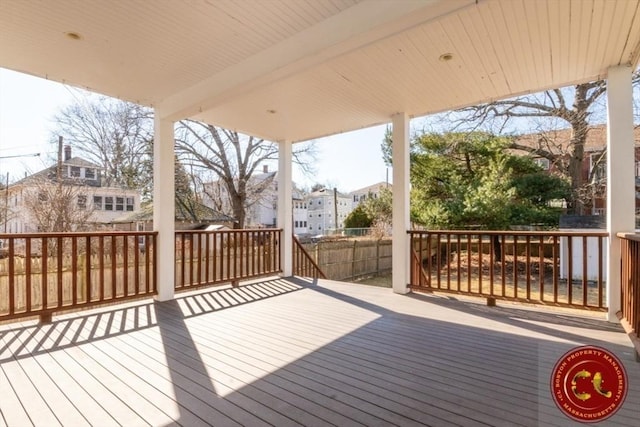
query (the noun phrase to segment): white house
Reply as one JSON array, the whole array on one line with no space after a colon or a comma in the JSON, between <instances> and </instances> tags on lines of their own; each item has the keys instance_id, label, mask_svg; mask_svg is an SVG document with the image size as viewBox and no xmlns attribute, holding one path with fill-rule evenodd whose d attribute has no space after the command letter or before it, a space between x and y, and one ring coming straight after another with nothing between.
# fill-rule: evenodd
<instances>
[{"instance_id":1,"label":"white house","mask_svg":"<svg viewBox=\"0 0 640 427\"><path fill-rule=\"evenodd\" d=\"M263 165L263 171L252 176L247 186L249 195L246 205L245 228L261 228L276 227L278 206L278 171L269 171L268 165ZM205 205L224 212L230 212L231 210L226 188L218 181L204 184L204 194L202 199ZM307 234L307 204L302 191L294 189L292 194L293 206L293 234Z\"/></svg>"},{"instance_id":2,"label":"white house","mask_svg":"<svg viewBox=\"0 0 640 427\"><path fill-rule=\"evenodd\" d=\"M106 186L104 184L101 167L80 157L71 157L71 146L66 146L64 150L64 156L60 165L61 185L73 190L72 194L79 210L93 210L87 222L98 226L108 224L125 213L137 210L140 206L140 195L137 190ZM29 207L29 201L37 197L41 198L46 197L45 190L58 184L58 165L54 165L24 178L9 186L6 195L6 213L2 231L10 233L37 232L39 227Z\"/></svg>"},{"instance_id":3,"label":"white house","mask_svg":"<svg viewBox=\"0 0 640 427\"><path fill-rule=\"evenodd\" d=\"M320 234L327 234L332 230L343 228L345 219L351 211L352 202L349 196L338 192L336 190L320 189L309 194L306 199L308 212L308 232L315 235Z\"/></svg>"},{"instance_id":4,"label":"white house","mask_svg":"<svg viewBox=\"0 0 640 427\"><path fill-rule=\"evenodd\" d=\"M348 194L351 200L352 205L352 209L354 209L361 203L367 199L371 198L378 199L383 189L392 189L391 185L387 182L380 182L363 188L361 188L353 191Z\"/></svg>"}]
</instances>

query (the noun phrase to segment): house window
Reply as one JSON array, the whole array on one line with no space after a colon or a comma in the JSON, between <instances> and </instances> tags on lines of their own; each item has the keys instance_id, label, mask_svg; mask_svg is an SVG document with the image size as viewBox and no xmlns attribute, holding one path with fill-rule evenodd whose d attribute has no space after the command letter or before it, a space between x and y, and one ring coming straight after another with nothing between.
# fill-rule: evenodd
<instances>
[{"instance_id":1,"label":"house window","mask_svg":"<svg viewBox=\"0 0 640 427\"><path fill-rule=\"evenodd\" d=\"M96 173L95 175L95 170L90 168L86 168L88 169L85 169L85 178L90 179L95 179Z\"/></svg>"},{"instance_id":2,"label":"house window","mask_svg":"<svg viewBox=\"0 0 640 427\"><path fill-rule=\"evenodd\" d=\"M133 211L134 209L134 198L132 197L127 197L126 200L126 211Z\"/></svg>"},{"instance_id":3,"label":"house window","mask_svg":"<svg viewBox=\"0 0 640 427\"><path fill-rule=\"evenodd\" d=\"M73 177L80 177L81 175L81 169L80 167L72 166L70 169L70 176Z\"/></svg>"},{"instance_id":4,"label":"house window","mask_svg":"<svg viewBox=\"0 0 640 427\"><path fill-rule=\"evenodd\" d=\"M78 209L85 210L87 206L87 196L85 195L78 195L77 202Z\"/></svg>"},{"instance_id":5,"label":"house window","mask_svg":"<svg viewBox=\"0 0 640 427\"><path fill-rule=\"evenodd\" d=\"M590 158L591 179L596 182L606 180L606 160L601 153L591 153Z\"/></svg>"},{"instance_id":6,"label":"house window","mask_svg":"<svg viewBox=\"0 0 640 427\"><path fill-rule=\"evenodd\" d=\"M550 168L550 164L549 159L545 158L537 158L532 160L539 166L544 170L549 170Z\"/></svg>"},{"instance_id":7,"label":"house window","mask_svg":"<svg viewBox=\"0 0 640 427\"><path fill-rule=\"evenodd\" d=\"M307 221L303 221L303 227L307 227Z\"/></svg>"},{"instance_id":8,"label":"house window","mask_svg":"<svg viewBox=\"0 0 640 427\"><path fill-rule=\"evenodd\" d=\"M94 196L93 199L93 205L95 210L102 210L103 208L103 201L102 196Z\"/></svg>"},{"instance_id":9,"label":"house window","mask_svg":"<svg viewBox=\"0 0 640 427\"><path fill-rule=\"evenodd\" d=\"M105 196L104 210L111 211L113 210L113 197L109 196L107 196L106 198Z\"/></svg>"},{"instance_id":10,"label":"house window","mask_svg":"<svg viewBox=\"0 0 640 427\"><path fill-rule=\"evenodd\" d=\"M299 223L298 221L294 221L294 227L297 228L299 227Z\"/></svg>"},{"instance_id":11,"label":"house window","mask_svg":"<svg viewBox=\"0 0 640 427\"><path fill-rule=\"evenodd\" d=\"M122 197L116 197L116 211L123 211L124 209L124 198Z\"/></svg>"}]
</instances>

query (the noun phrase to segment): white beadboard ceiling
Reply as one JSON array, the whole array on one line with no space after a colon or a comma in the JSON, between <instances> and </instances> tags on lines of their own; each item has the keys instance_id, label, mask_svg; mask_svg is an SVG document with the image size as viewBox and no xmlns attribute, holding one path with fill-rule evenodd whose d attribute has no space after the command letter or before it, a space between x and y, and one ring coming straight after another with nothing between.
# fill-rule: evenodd
<instances>
[{"instance_id":1,"label":"white beadboard ceiling","mask_svg":"<svg viewBox=\"0 0 640 427\"><path fill-rule=\"evenodd\" d=\"M529 92L606 77L607 68L617 65L637 66L640 46L640 0L183 0L55 0L0 0L0 66L80 87L157 108L160 115L175 120L190 117L272 140L301 141L390 121L392 115L401 111L417 116ZM440 60L443 53L452 55L449 61Z\"/></svg>"}]
</instances>

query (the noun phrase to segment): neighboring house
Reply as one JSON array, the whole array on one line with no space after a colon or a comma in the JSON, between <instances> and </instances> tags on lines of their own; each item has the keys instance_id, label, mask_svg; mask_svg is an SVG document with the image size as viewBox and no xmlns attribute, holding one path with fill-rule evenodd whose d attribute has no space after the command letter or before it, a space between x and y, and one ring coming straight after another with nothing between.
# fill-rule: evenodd
<instances>
[{"instance_id":1,"label":"neighboring house","mask_svg":"<svg viewBox=\"0 0 640 427\"><path fill-rule=\"evenodd\" d=\"M299 235L308 234L308 210L307 199L306 201L302 192L295 190L293 192L293 230L294 234Z\"/></svg>"},{"instance_id":2,"label":"neighboring house","mask_svg":"<svg viewBox=\"0 0 640 427\"><path fill-rule=\"evenodd\" d=\"M590 183L590 206L592 215L604 215L606 211L606 152L607 130L605 125L589 126L584 150L585 154L582 171L583 183ZM553 173L558 170L558 162L568 162L568 155L561 155L568 152L571 143L572 129L568 128L557 130L519 136L516 141L519 144L543 150L559 156L555 163L541 156L532 158L545 170ZM640 128L634 128L635 150L635 164L636 212L640 211ZM513 150L518 154L523 154L522 150Z\"/></svg>"},{"instance_id":3,"label":"neighboring house","mask_svg":"<svg viewBox=\"0 0 640 427\"><path fill-rule=\"evenodd\" d=\"M372 198L376 199L380 197L380 194L383 189L387 189L391 190L392 188L390 184L385 182L381 182L353 191L348 194L351 199L352 205L352 209L354 209L361 203L368 199Z\"/></svg>"},{"instance_id":4,"label":"neighboring house","mask_svg":"<svg viewBox=\"0 0 640 427\"><path fill-rule=\"evenodd\" d=\"M308 232L313 235L324 234L329 234L331 230L340 229L344 227L344 221L351 211L352 202L349 195L338 193L334 190L324 189L320 189L309 194L306 199L308 212ZM337 219L336 216L336 207L337 209Z\"/></svg>"},{"instance_id":5,"label":"neighboring house","mask_svg":"<svg viewBox=\"0 0 640 427\"><path fill-rule=\"evenodd\" d=\"M32 213L28 207L28 202L34 198L45 197L46 190L62 184L67 189L72 189L78 210L92 210L88 223L97 227L107 224L124 213L134 211L140 207L140 193L136 190L105 186L101 167L80 157L71 157L71 146L66 146L61 164L57 164L34 174L28 176L9 186L6 195L8 215L3 230L9 233L37 232L39 227ZM62 179L58 181L58 173Z\"/></svg>"},{"instance_id":6,"label":"neighboring house","mask_svg":"<svg viewBox=\"0 0 640 427\"><path fill-rule=\"evenodd\" d=\"M264 165L262 173L257 173L253 175L247 184L247 198L245 206L245 228L254 228L275 227L276 223L277 193L277 172L269 172L267 165ZM204 204L217 211L226 212L232 212L232 209L227 189L221 181L212 181L204 184L201 199Z\"/></svg>"},{"instance_id":7,"label":"neighboring house","mask_svg":"<svg viewBox=\"0 0 640 427\"><path fill-rule=\"evenodd\" d=\"M247 185L248 195L245 217L245 228L266 228L277 227L277 208L278 200L277 171L269 171L268 165L263 165L263 171L252 176ZM202 198L204 204L218 210L230 212L231 210L226 188L217 181L204 184L204 194ZM295 234L307 234L306 202L301 191L293 189L293 218Z\"/></svg>"},{"instance_id":8,"label":"neighboring house","mask_svg":"<svg viewBox=\"0 0 640 427\"><path fill-rule=\"evenodd\" d=\"M235 221L232 217L228 216L216 211L205 205L197 202L192 202L188 208L184 204L178 203L175 204L175 230L187 230L204 229L208 230L219 229L232 229ZM126 231L153 231L153 203L148 203L136 211L122 216L113 220L114 227L119 230Z\"/></svg>"}]
</instances>

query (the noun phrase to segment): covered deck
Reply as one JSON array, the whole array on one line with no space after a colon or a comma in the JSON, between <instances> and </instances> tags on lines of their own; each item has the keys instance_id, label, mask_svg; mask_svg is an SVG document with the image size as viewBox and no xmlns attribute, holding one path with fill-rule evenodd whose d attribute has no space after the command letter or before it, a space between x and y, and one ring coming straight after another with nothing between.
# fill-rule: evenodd
<instances>
[{"instance_id":1,"label":"covered deck","mask_svg":"<svg viewBox=\"0 0 640 427\"><path fill-rule=\"evenodd\" d=\"M397 295L389 289L324 280L271 278L235 286L182 294L172 301L160 302L149 299L111 307L57 316L51 324L39 325L31 321L0 326L0 426L48 425L156 425L278 425L359 425L506 425L568 425L569 420L556 408L549 393L551 369L559 357L574 346L585 344L602 346L614 352L627 367L630 387L624 407L609 420L612 425L635 426L640 416L640 372L633 360L633 346L621 328L589 313L511 305L485 307L480 301L439 295Z\"/></svg>"}]
</instances>

